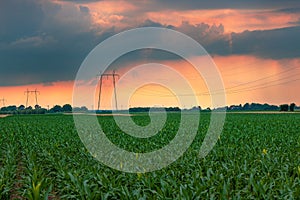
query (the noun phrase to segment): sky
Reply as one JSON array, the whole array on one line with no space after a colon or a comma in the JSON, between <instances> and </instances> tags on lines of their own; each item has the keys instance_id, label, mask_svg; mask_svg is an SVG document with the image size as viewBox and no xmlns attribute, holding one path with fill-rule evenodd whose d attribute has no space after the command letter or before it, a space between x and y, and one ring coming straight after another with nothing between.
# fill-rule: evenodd
<instances>
[{"instance_id":1,"label":"sky","mask_svg":"<svg viewBox=\"0 0 300 200\"><path fill-rule=\"evenodd\" d=\"M38 104L44 107L72 103L73 86L76 75L82 63L89 53L100 43L106 39L120 32L140 27L158 27L167 28L184 33L198 42L204 47L218 68L224 83L227 105L242 104L249 102L276 104L290 103L294 102L300 106L300 94L299 90L300 78L300 5L299 0L251 0L235 1L214 0L210 1L194 0L154 0L150 1L142 0L123 1L123 0L10 0L0 2L0 98L6 101L0 101L0 106L7 105L18 105L26 103L25 90L38 90ZM142 73L122 78L132 67L145 63L159 63L170 66L184 76L190 83L197 96L198 104L202 107L212 107L212 102L203 78L194 72L189 63L173 55L158 51L142 50L138 52L133 52L117 60L109 69L115 69L121 77L117 81L119 108L126 108L136 106L177 106L179 97L190 95L180 83L176 83L168 73L153 67L153 70L146 70ZM163 77L167 80L173 81L179 92L175 93L165 86L154 84L142 85L128 98L128 86L138 80L143 80L152 76L154 81ZM111 79L104 79L101 103L101 109L109 109L113 107L113 84ZM99 88L95 88L95 101L86 106L90 109L97 106L97 92ZM184 100L180 107L190 107L194 104L188 100ZM31 93L29 97L29 104L34 106L35 100Z\"/></svg>"}]
</instances>

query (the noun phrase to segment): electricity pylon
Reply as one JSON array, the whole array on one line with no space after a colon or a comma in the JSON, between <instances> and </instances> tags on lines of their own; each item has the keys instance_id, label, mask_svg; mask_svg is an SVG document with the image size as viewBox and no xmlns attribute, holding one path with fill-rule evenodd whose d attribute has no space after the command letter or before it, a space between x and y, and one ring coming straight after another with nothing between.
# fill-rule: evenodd
<instances>
[{"instance_id":1,"label":"electricity pylon","mask_svg":"<svg viewBox=\"0 0 300 200\"><path fill-rule=\"evenodd\" d=\"M0 103L1 101L4 108L5 106L6 99L4 99L4 97L1 99L0 98Z\"/></svg>"},{"instance_id":2,"label":"electricity pylon","mask_svg":"<svg viewBox=\"0 0 300 200\"><path fill-rule=\"evenodd\" d=\"M99 75L100 79L99 88L98 106L98 111L100 108L101 93L102 91L102 83L103 77L106 77L108 80L108 77L112 77L113 81L114 92L115 102L116 110L118 110L117 97L116 85L115 84L116 82L115 81L116 77L119 78L119 75L115 73L115 70L113 70L113 73L107 73Z\"/></svg>"},{"instance_id":3,"label":"electricity pylon","mask_svg":"<svg viewBox=\"0 0 300 200\"><path fill-rule=\"evenodd\" d=\"M27 90L23 93L27 95L26 102L26 109L28 105L29 95L30 94L35 94L36 105L38 105L38 99L37 94L40 94L39 90L38 92L37 89L33 90L31 90L31 91L27 89Z\"/></svg>"}]
</instances>

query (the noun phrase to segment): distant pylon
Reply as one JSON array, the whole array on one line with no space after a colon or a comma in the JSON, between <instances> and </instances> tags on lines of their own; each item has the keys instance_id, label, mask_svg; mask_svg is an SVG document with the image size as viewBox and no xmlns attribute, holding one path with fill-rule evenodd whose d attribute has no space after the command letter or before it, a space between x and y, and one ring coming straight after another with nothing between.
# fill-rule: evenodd
<instances>
[{"instance_id":1,"label":"distant pylon","mask_svg":"<svg viewBox=\"0 0 300 200\"><path fill-rule=\"evenodd\" d=\"M1 99L0 98L0 103L1 101L4 108L5 106L6 99L4 99L4 97Z\"/></svg>"},{"instance_id":2,"label":"distant pylon","mask_svg":"<svg viewBox=\"0 0 300 200\"><path fill-rule=\"evenodd\" d=\"M99 90L98 105L98 110L100 110L101 93L102 91L102 83L103 77L107 77L107 78L111 76L113 79L114 94L115 100L115 104L116 110L118 110L117 95L115 80L117 76L119 79L119 75L115 73L115 70L113 70L113 73L107 73L99 75L100 78L99 83Z\"/></svg>"},{"instance_id":3,"label":"distant pylon","mask_svg":"<svg viewBox=\"0 0 300 200\"><path fill-rule=\"evenodd\" d=\"M39 90L38 92L37 89L33 90L31 90L31 91L27 89L27 90L23 93L27 95L26 100L26 109L28 106L29 94L34 93L35 95L36 106L37 104L38 106L38 99L37 94L40 94Z\"/></svg>"}]
</instances>

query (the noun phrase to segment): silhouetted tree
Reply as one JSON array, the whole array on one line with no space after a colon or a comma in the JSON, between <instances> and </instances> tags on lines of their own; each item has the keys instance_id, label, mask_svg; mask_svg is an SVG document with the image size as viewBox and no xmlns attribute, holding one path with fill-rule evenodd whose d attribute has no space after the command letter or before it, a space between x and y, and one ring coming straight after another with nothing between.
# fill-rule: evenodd
<instances>
[{"instance_id":1,"label":"silhouetted tree","mask_svg":"<svg viewBox=\"0 0 300 200\"><path fill-rule=\"evenodd\" d=\"M292 113L295 109L296 105L297 104L294 103L290 104L290 111L292 111Z\"/></svg>"},{"instance_id":2,"label":"silhouetted tree","mask_svg":"<svg viewBox=\"0 0 300 200\"><path fill-rule=\"evenodd\" d=\"M18 108L18 110L24 110L25 108L25 106L24 105L20 105Z\"/></svg>"},{"instance_id":3,"label":"silhouetted tree","mask_svg":"<svg viewBox=\"0 0 300 200\"><path fill-rule=\"evenodd\" d=\"M199 106L195 106L190 109L192 110L200 110L201 112L201 107ZM177 107L176 107L176 108L180 109ZM180 111L179 109L178 111ZM168 111L168 108L167 109Z\"/></svg>"},{"instance_id":4,"label":"silhouetted tree","mask_svg":"<svg viewBox=\"0 0 300 200\"><path fill-rule=\"evenodd\" d=\"M58 112L62 112L63 111L61 106L59 105L55 105L54 107L50 109L50 112L56 112L54 113Z\"/></svg>"},{"instance_id":5,"label":"silhouetted tree","mask_svg":"<svg viewBox=\"0 0 300 200\"><path fill-rule=\"evenodd\" d=\"M248 103L244 104L243 109L244 110L249 110L250 109L250 105L251 104Z\"/></svg>"},{"instance_id":6,"label":"silhouetted tree","mask_svg":"<svg viewBox=\"0 0 300 200\"><path fill-rule=\"evenodd\" d=\"M18 108L14 105L10 105L12 106L8 106L6 107L7 111L16 111L17 109Z\"/></svg>"},{"instance_id":7,"label":"silhouetted tree","mask_svg":"<svg viewBox=\"0 0 300 200\"><path fill-rule=\"evenodd\" d=\"M284 105L280 105L280 111L288 111L289 107L289 105L287 104L282 104Z\"/></svg>"},{"instance_id":8,"label":"silhouetted tree","mask_svg":"<svg viewBox=\"0 0 300 200\"><path fill-rule=\"evenodd\" d=\"M65 106L64 104L62 108L63 112L71 112L72 110L72 106L69 104L65 104Z\"/></svg>"},{"instance_id":9,"label":"silhouetted tree","mask_svg":"<svg viewBox=\"0 0 300 200\"><path fill-rule=\"evenodd\" d=\"M35 113L36 114L45 114L47 111L48 110L44 108L40 108L36 110Z\"/></svg>"},{"instance_id":10,"label":"silhouetted tree","mask_svg":"<svg viewBox=\"0 0 300 200\"><path fill-rule=\"evenodd\" d=\"M7 107L1 107L0 111L5 112L7 111Z\"/></svg>"},{"instance_id":11,"label":"silhouetted tree","mask_svg":"<svg viewBox=\"0 0 300 200\"><path fill-rule=\"evenodd\" d=\"M74 107L73 110L75 112L84 112L88 111L88 108L84 106L80 107Z\"/></svg>"},{"instance_id":12,"label":"silhouetted tree","mask_svg":"<svg viewBox=\"0 0 300 200\"><path fill-rule=\"evenodd\" d=\"M41 106L37 105L35 105L35 109L38 110L36 109L41 109Z\"/></svg>"},{"instance_id":13,"label":"silhouetted tree","mask_svg":"<svg viewBox=\"0 0 300 200\"><path fill-rule=\"evenodd\" d=\"M86 106L83 106L79 109L82 109L80 110L85 112L89 110L88 109Z\"/></svg>"}]
</instances>

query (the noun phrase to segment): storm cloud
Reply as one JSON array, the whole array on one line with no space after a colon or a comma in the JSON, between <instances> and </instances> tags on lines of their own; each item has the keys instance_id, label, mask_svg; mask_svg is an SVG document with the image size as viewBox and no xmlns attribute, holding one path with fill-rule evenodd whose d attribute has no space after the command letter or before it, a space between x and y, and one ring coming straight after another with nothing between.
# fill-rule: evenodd
<instances>
[{"instance_id":1,"label":"storm cloud","mask_svg":"<svg viewBox=\"0 0 300 200\"><path fill-rule=\"evenodd\" d=\"M282 8L283 2L282 0L263 0L265 1L257 0L245 0L239 1L229 0L223 1L225 0L212 0L208 1L202 0L188 0L184 1L180 0L153 0L149 1L134 1L134 4L141 8L141 9L148 10L172 9L181 10L185 10L208 9L267 9ZM64 2L82 3L99 2L99 0L58 0ZM284 0L284 4L292 7L299 6L299 0Z\"/></svg>"},{"instance_id":2,"label":"storm cloud","mask_svg":"<svg viewBox=\"0 0 300 200\"><path fill-rule=\"evenodd\" d=\"M36 83L47 83L58 81L74 80L78 69L83 60L96 45L107 38L123 30L136 27L167 27L185 33L203 45L211 55L222 55L243 54L266 58L278 59L299 57L300 39L300 26L270 30L252 31L245 31L241 33L225 33L223 24L211 25L205 23L191 24L187 21L183 21L180 25L175 26L150 20L144 20L125 28L119 28L112 26L95 25L89 8L79 4L88 1L78 1L74 4L61 5L51 1L23 0L0 1L0 86L31 84ZM176 1L167 0L159 2L155 0L150 4L161 9L168 6L173 9L210 9L234 7L244 9L254 7L259 5L265 7L272 2L272 7L276 8L283 4L278 0L270 0L260 3L253 1L247 6L246 1L233 3L226 1ZM178 57L170 54L158 52L158 55L150 51L143 53L134 53L126 58L127 62L142 58L158 60L169 59L178 59ZM295 12L298 10L286 9L279 12ZM289 0L291 6L297 1ZM137 4L142 5L144 0Z\"/></svg>"},{"instance_id":3,"label":"storm cloud","mask_svg":"<svg viewBox=\"0 0 300 200\"><path fill-rule=\"evenodd\" d=\"M299 0L284 0L284 4L282 0L263 0L265 1L257 0L245 0L239 1L229 0L223 1L225 0L213 0L209 1L201 0L188 0L184 1L180 0L154 0L150 1L136 1L135 4L142 8L146 10L167 10L165 9L174 10L181 10L216 9L282 9L283 5L287 5L290 7L299 7Z\"/></svg>"},{"instance_id":4,"label":"storm cloud","mask_svg":"<svg viewBox=\"0 0 300 200\"><path fill-rule=\"evenodd\" d=\"M237 34L233 33L232 36L232 54L251 54L259 57L277 59L291 58L295 58L300 57L300 50L299 52L300 44L300 25L295 27L283 28L279 29L259 31L246 31L242 33Z\"/></svg>"},{"instance_id":5,"label":"storm cloud","mask_svg":"<svg viewBox=\"0 0 300 200\"><path fill-rule=\"evenodd\" d=\"M13 0L1 3L0 12L1 27L0 32L0 64L1 68L0 81L0 85L16 85L74 79L76 72L84 58L93 47L103 39L96 34L97 30L90 29L91 23L89 16L86 15L87 10L83 8L83 11L71 6L63 8L59 5L48 2L41 3L33 0ZM103 36L105 39L105 32Z\"/></svg>"}]
</instances>

